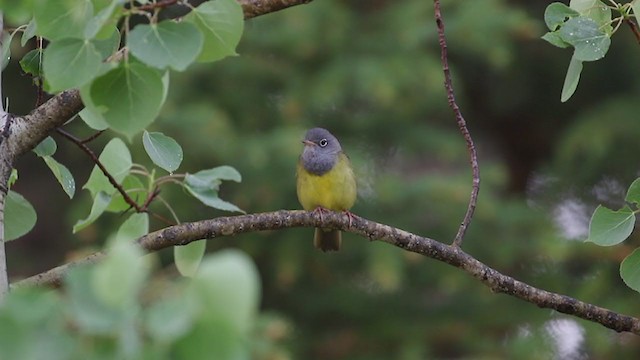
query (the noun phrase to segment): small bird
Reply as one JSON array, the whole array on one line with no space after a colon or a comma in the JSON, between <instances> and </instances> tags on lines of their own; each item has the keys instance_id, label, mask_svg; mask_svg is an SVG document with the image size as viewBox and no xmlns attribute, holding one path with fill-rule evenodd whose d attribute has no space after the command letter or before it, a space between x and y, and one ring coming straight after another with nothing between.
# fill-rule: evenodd
<instances>
[{"instance_id":1,"label":"small bird","mask_svg":"<svg viewBox=\"0 0 640 360\"><path fill-rule=\"evenodd\" d=\"M351 217L349 210L356 201L357 193L355 177L348 157L343 151L337 138L324 128L314 128L307 131L303 141L304 148L297 165L297 195L300 203L305 210L312 210L322 212L327 210L344 211ZM323 251L339 251L341 243L341 232L337 230L315 228L314 246Z\"/></svg>"}]
</instances>

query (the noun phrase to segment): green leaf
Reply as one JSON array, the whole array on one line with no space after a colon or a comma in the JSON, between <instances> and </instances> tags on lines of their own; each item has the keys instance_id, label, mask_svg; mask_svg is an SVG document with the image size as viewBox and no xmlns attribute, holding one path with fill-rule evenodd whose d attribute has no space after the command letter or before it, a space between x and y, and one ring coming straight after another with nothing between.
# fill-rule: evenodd
<instances>
[{"instance_id":1,"label":"green leaf","mask_svg":"<svg viewBox=\"0 0 640 360\"><path fill-rule=\"evenodd\" d=\"M50 156L42 156L43 159L61 185L66 194L71 198L73 198L75 191L75 181L72 175L68 169L63 165L58 162Z\"/></svg>"},{"instance_id":2,"label":"green leaf","mask_svg":"<svg viewBox=\"0 0 640 360\"><path fill-rule=\"evenodd\" d=\"M4 230L4 237L5 241L11 241L24 235L30 231L35 225L37 218L36 212L32 206L22 195L10 190L7 194L5 199Z\"/></svg>"},{"instance_id":3,"label":"green leaf","mask_svg":"<svg viewBox=\"0 0 640 360\"><path fill-rule=\"evenodd\" d=\"M152 304L146 313L145 322L145 328L150 335L155 341L163 343L169 343L176 339L181 337L186 334L193 326L194 318L193 308L185 303L184 299L176 297L164 298Z\"/></svg>"},{"instance_id":4,"label":"green leaf","mask_svg":"<svg viewBox=\"0 0 640 360\"><path fill-rule=\"evenodd\" d=\"M212 189L194 188L186 184L184 186L190 194L199 200L206 205L217 209L225 211L245 213L242 209L231 203L225 201L219 198L217 189Z\"/></svg>"},{"instance_id":5,"label":"green leaf","mask_svg":"<svg viewBox=\"0 0 640 360\"><path fill-rule=\"evenodd\" d=\"M218 193L219 186L222 180L230 180L240 182L241 178L240 174L233 168L229 166L222 166L215 168L201 171L195 174L187 174L183 184L186 190L193 196L206 205L220 210L245 213L235 205L225 201L219 198Z\"/></svg>"},{"instance_id":6,"label":"green leaf","mask_svg":"<svg viewBox=\"0 0 640 360\"><path fill-rule=\"evenodd\" d=\"M42 74L42 59L43 51L40 49L34 49L25 54L19 63L20 63L22 69L25 73L30 74L35 77L40 77Z\"/></svg>"},{"instance_id":7,"label":"green leaf","mask_svg":"<svg viewBox=\"0 0 640 360\"><path fill-rule=\"evenodd\" d=\"M149 219L148 214L144 213L134 213L121 225L117 233L115 240L117 242L124 242L133 243L133 241L148 233L149 231Z\"/></svg>"},{"instance_id":8,"label":"green leaf","mask_svg":"<svg viewBox=\"0 0 640 360\"><path fill-rule=\"evenodd\" d=\"M105 304L96 294L94 290L92 268L87 266L80 266L71 269L65 278L65 289L69 299L68 304L69 308L69 312L73 317L74 323L84 332L90 334L109 334L117 329L120 318L119 312Z\"/></svg>"},{"instance_id":9,"label":"green leaf","mask_svg":"<svg viewBox=\"0 0 640 360\"><path fill-rule=\"evenodd\" d=\"M162 75L157 71L142 64L129 62L121 64L116 68L97 78L92 82L88 91L81 91L82 98L89 111L102 117L111 128L130 137L148 126L157 116L162 105L163 97L163 88Z\"/></svg>"},{"instance_id":10,"label":"green leaf","mask_svg":"<svg viewBox=\"0 0 640 360\"><path fill-rule=\"evenodd\" d=\"M73 228L73 233L76 233L81 230L85 228L96 220L105 210L109 204L111 199L110 195L104 192L98 192L94 198L94 201L89 215L86 219L78 221Z\"/></svg>"},{"instance_id":11,"label":"green leaf","mask_svg":"<svg viewBox=\"0 0 640 360\"><path fill-rule=\"evenodd\" d=\"M640 202L640 178L637 178L629 187L625 198L625 202L626 201L630 203L639 204Z\"/></svg>"},{"instance_id":12,"label":"green leaf","mask_svg":"<svg viewBox=\"0 0 640 360\"><path fill-rule=\"evenodd\" d=\"M131 53L144 63L162 69L169 67L179 71L184 71L194 61L201 51L203 44L203 36L196 26L188 22L183 22L177 23L168 19L157 24L146 25L146 24L136 26L130 33L127 39L127 43Z\"/></svg>"},{"instance_id":13,"label":"green leaf","mask_svg":"<svg viewBox=\"0 0 640 360\"><path fill-rule=\"evenodd\" d=\"M71 38L53 42L45 49L43 57L43 67L45 76L49 85L48 92L54 92L81 86L93 79L98 71L102 64L102 57L92 42L82 39Z\"/></svg>"},{"instance_id":14,"label":"green leaf","mask_svg":"<svg viewBox=\"0 0 640 360\"><path fill-rule=\"evenodd\" d=\"M174 139L159 132L150 132L144 131L143 136L143 144L145 150L153 162L158 166L171 173L177 169L183 160L183 152L181 147Z\"/></svg>"},{"instance_id":15,"label":"green leaf","mask_svg":"<svg viewBox=\"0 0 640 360\"><path fill-rule=\"evenodd\" d=\"M220 180L226 180L238 182L241 182L241 174L233 167L227 165L200 171L194 174L188 174L185 178L185 182L194 187L216 187L220 182Z\"/></svg>"},{"instance_id":16,"label":"green leaf","mask_svg":"<svg viewBox=\"0 0 640 360\"><path fill-rule=\"evenodd\" d=\"M96 7L97 14L88 23L85 29L85 38L104 38L109 37L116 28L117 23L122 14L124 1L120 0L114 0L101 9Z\"/></svg>"},{"instance_id":17,"label":"green leaf","mask_svg":"<svg viewBox=\"0 0 640 360\"><path fill-rule=\"evenodd\" d=\"M589 230L589 238L585 241L589 241L601 246L610 246L618 244L628 238L633 230L635 222L635 214L629 207L625 207L618 211L614 211L600 205L596 209L591 219Z\"/></svg>"},{"instance_id":18,"label":"green leaf","mask_svg":"<svg viewBox=\"0 0 640 360\"><path fill-rule=\"evenodd\" d=\"M87 23L92 20L93 14L93 7L91 1L87 0L61 0L57 1L45 0L37 0L34 5L34 19L36 23L36 34L41 36L50 40L58 40L64 38L84 38L84 33Z\"/></svg>"},{"instance_id":19,"label":"green leaf","mask_svg":"<svg viewBox=\"0 0 640 360\"><path fill-rule=\"evenodd\" d=\"M584 61L594 61L603 58L607 52L611 43L609 35L602 31L597 23L590 18L582 16L569 19L559 31L559 34L562 40L574 46L575 50L573 57L577 60Z\"/></svg>"},{"instance_id":20,"label":"green leaf","mask_svg":"<svg viewBox=\"0 0 640 360\"><path fill-rule=\"evenodd\" d=\"M542 39L555 46L561 48L566 48L570 46L570 44L566 43L560 36L557 31L555 32L548 32L541 37Z\"/></svg>"},{"instance_id":21,"label":"green leaf","mask_svg":"<svg viewBox=\"0 0 640 360\"><path fill-rule=\"evenodd\" d=\"M598 27L610 33L611 29L611 9L599 0L570 0L570 8L575 10L580 13L580 15L590 18L598 24Z\"/></svg>"},{"instance_id":22,"label":"green leaf","mask_svg":"<svg viewBox=\"0 0 640 360\"><path fill-rule=\"evenodd\" d=\"M629 255L623 260L620 266L620 275L623 280L628 287L636 291L640 292L640 248L637 248Z\"/></svg>"},{"instance_id":23,"label":"green leaf","mask_svg":"<svg viewBox=\"0 0 640 360\"><path fill-rule=\"evenodd\" d=\"M246 333L251 329L254 317L258 309L260 289L260 285L258 272L252 260L245 254L237 250L224 250L212 255L208 256L202 261L200 269L194 277L189 290L193 292L206 319L228 325L239 333Z\"/></svg>"},{"instance_id":24,"label":"green leaf","mask_svg":"<svg viewBox=\"0 0 640 360\"><path fill-rule=\"evenodd\" d=\"M107 258L98 264L94 270L92 278L92 282L93 288L98 298L111 307L122 310L133 307L136 302L137 296L149 271L149 267L143 258L144 253L138 246L132 243L119 241L114 243L109 247Z\"/></svg>"},{"instance_id":25,"label":"green leaf","mask_svg":"<svg viewBox=\"0 0 640 360\"><path fill-rule=\"evenodd\" d=\"M188 14L184 19L196 25L204 35L204 43L201 52L198 57L198 61L203 62L212 62L228 56L238 55L235 50L239 42L242 35L244 24L244 15L241 7L237 1L233 0L215 0L202 3Z\"/></svg>"},{"instance_id":26,"label":"green leaf","mask_svg":"<svg viewBox=\"0 0 640 360\"><path fill-rule=\"evenodd\" d=\"M131 155L128 148L122 140L118 138L114 138L106 145L99 158L100 161L118 184L128 175L132 165ZM93 169L87 182L82 189L88 189L91 193L94 198L98 192L103 192L110 195L117 191L97 165Z\"/></svg>"},{"instance_id":27,"label":"green leaf","mask_svg":"<svg viewBox=\"0 0 640 360\"><path fill-rule=\"evenodd\" d=\"M48 136L36 146L33 150L39 157L50 156L54 155L57 149L57 145L54 139L49 136Z\"/></svg>"},{"instance_id":28,"label":"green leaf","mask_svg":"<svg viewBox=\"0 0 640 360\"><path fill-rule=\"evenodd\" d=\"M86 106L79 114L81 119L90 127L95 130L101 131L107 129L109 126L104 119L99 115L93 112Z\"/></svg>"},{"instance_id":29,"label":"green leaf","mask_svg":"<svg viewBox=\"0 0 640 360\"><path fill-rule=\"evenodd\" d=\"M583 68L582 61L576 60L574 55L570 62L564 82L561 97L561 102L566 102L574 93L576 89L580 79L580 75Z\"/></svg>"},{"instance_id":30,"label":"green leaf","mask_svg":"<svg viewBox=\"0 0 640 360\"><path fill-rule=\"evenodd\" d=\"M192 277L196 274L206 250L206 240L198 240L200 241L195 241L183 246L174 246L174 260L177 268L181 275L188 277Z\"/></svg>"},{"instance_id":31,"label":"green leaf","mask_svg":"<svg viewBox=\"0 0 640 360\"><path fill-rule=\"evenodd\" d=\"M113 31L109 37L102 39L96 39L90 40L100 54L103 60L107 58L117 51L120 45L120 34L118 30L114 26Z\"/></svg>"},{"instance_id":32,"label":"green leaf","mask_svg":"<svg viewBox=\"0 0 640 360\"><path fill-rule=\"evenodd\" d=\"M639 17L640 19L640 0L633 0L631 3L631 7L633 11L634 17L635 15L636 19L637 22Z\"/></svg>"},{"instance_id":33,"label":"green leaf","mask_svg":"<svg viewBox=\"0 0 640 360\"><path fill-rule=\"evenodd\" d=\"M0 69L4 69L9 62L11 55L10 51L11 49L11 43L14 36L16 32L15 31L11 32L4 32L2 35L2 52L0 60Z\"/></svg>"},{"instance_id":34,"label":"green leaf","mask_svg":"<svg viewBox=\"0 0 640 360\"><path fill-rule=\"evenodd\" d=\"M558 29L569 18L575 17L580 15L579 12L573 9L562 3L554 2L547 6L545 10L544 17L545 22L550 31L554 31Z\"/></svg>"},{"instance_id":35,"label":"green leaf","mask_svg":"<svg viewBox=\"0 0 640 360\"><path fill-rule=\"evenodd\" d=\"M34 19L31 19L28 24L26 28L22 34L21 41L21 47L25 47L28 41L29 40L35 36L36 30L36 24Z\"/></svg>"}]
</instances>

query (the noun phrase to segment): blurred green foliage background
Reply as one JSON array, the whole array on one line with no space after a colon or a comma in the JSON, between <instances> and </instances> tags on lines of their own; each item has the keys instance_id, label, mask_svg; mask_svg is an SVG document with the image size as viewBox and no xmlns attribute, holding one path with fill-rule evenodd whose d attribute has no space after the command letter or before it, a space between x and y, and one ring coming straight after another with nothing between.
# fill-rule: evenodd
<instances>
[{"instance_id":1,"label":"blurred green foliage background","mask_svg":"<svg viewBox=\"0 0 640 360\"><path fill-rule=\"evenodd\" d=\"M186 157L179 171L192 172L221 165L233 165L243 176L242 184L225 183L220 196L249 212L299 208L295 194L295 167L305 129L316 126L327 127L339 138L358 172L360 197L353 211L358 215L449 243L466 209L472 182L466 148L446 101L432 4L424 1L361 1L317 0L312 3L247 21L238 57L172 74L169 98L160 117L150 130L163 132L181 143ZM479 149L482 186L477 210L463 249L498 270L530 284L636 316L638 294L624 286L618 274L619 263L639 241L635 235L626 244L607 249L584 243L589 217L597 203L621 204L625 188L639 174L635 159L640 134L638 94L640 49L629 31L619 31L605 60L586 64L578 90L569 103L560 104L560 91L571 53L553 47L538 38L544 33L543 12L549 2L478 0L442 2L456 95ZM209 241L208 251L238 246L255 260L263 280L262 310L280 324L264 334L280 345L279 350L263 357L277 359L564 358L629 358L640 351L639 338L546 310L504 295L496 295L463 272L415 254L346 234L342 252L324 255L311 247L312 229L291 230L250 234ZM21 177L15 188L33 203L40 216L34 232L8 245L10 275L15 279L40 272L83 253L100 248L106 236L124 217L110 214L77 235L71 235L72 225L90 211L89 194L80 193L70 202L47 169L33 154L16 165ZM35 91L12 63L3 75L14 113L26 113L33 107ZM226 215L206 207L176 188L161 194L173 204L182 222ZM93 164L72 145L59 139L58 159L72 169L79 185L85 182ZM138 137L132 145L135 162L150 165ZM67 127L79 136L91 132L78 120ZM90 144L98 152L111 133ZM169 263L171 250L160 255Z\"/></svg>"}]
</instances>

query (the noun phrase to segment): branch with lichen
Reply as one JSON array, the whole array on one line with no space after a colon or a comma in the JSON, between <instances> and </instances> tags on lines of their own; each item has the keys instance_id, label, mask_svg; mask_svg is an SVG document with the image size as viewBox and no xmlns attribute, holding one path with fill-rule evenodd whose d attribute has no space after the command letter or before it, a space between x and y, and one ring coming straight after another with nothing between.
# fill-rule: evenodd
<instances>
[{"instance_id":1,"label":"branch with lichen","mask_svg":"<svg viewBox=\"0 0 640 360\"><path fill-rule=\"evenodd\" d=\"M619 332L629 332L640 336L640 319L622 314L560 294L537 288L503 274L483 263L454 245L448 245L427 237L423 237L403 230L355 216L351 221L347 215L335 212L327 212L321 217L314 213L300 210L294 211L281 210L276 212L263 213L217 218L172 226L147 234L136 241L139 246L149 253L169 247L185 245L201 239L214 239L225 236L234 236L245 233L301 227L333 228L359 235L371 241L382 241L398 247L445 263L462 270L475 278L494 292L506 294L533 304L539 307L551 309L597 323ZM71 262L15 283L12 287L39 286L60 286L66 273L71 269L80 265L93 263L104 258L105 253L99 252L77 261Z\"/></svg>"}]
</instances>

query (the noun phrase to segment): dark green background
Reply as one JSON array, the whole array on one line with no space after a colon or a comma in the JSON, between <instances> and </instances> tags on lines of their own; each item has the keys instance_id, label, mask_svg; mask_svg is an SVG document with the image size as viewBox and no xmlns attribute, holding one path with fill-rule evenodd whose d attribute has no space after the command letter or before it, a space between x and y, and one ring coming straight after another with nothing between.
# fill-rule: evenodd
<instances>
[{"instance_id":1,"label":"dark green background","mask_svg":"<svg viewBox=\"0 0 640 360\"><path fill-rule=\"evenodd\" d=\"M339 138L358 172L361 196L353 210L358 215L450 243L466 209L472 182L465 144L446 101L431 1L353 1L317 0L312 3L247 21L238 56L171 75L170 96L157 122L150 129L174 137L184 148L185 159L179 171L192 172L221 165L232 165L244 175L242 184L225 183L220 196L249 212L299 208L295 194L295 165L305 130L316 125L328 128ZM625 244L606 249L584 242L585 234L569 241L560 230L573 218L581 231L597 203L620 206L626 188L638 174L637 157L640 132L638 92L640 49L627 27L621 27L605 60L586 64L576 93L568 103L560 104L560 91L571 53L538 39L544 32L543 12L549 2L478 0L470 1L444 1L443 8L456 95L478 148L483 183L477 210L464 245L464 250L500 271L532 285L637 316L638 294L625 286L617 273L620 261L639 244L635 234ZM292 358L307 359L542 358L632 358L640 349L639 338L537 307L508 296L494 294L462 271L396 248L346 234L342 252L326 255L311 248L312 229L298 229L245 235L209 241L208 251L237 246L250 253L260 269L263 283L263 309L289 324L272 335ZM34 232L8 245L10 276L16 279L40 272L92 249L97 250L123 216L110 214L77 235L71 233L72 224L89 213L90 198L83 190L70 202L41 160L30 153L17 164L21 177L15 188L32 202L40 216ZM34 106L35 91L13 62L3 74L5 94L11 98L11 112L26 113ZM183 222L228 214L208 209L176 187L164 189L162 195L172 202ZM74 146L57 137L59 148L56 158L72 169L79 189L87 178L93 164ZM567 330L558 321L569 320L582 339L572 356L558 351L556 340L568 345ZM150 166L139 137L131 145L135 161ZM91 134L79 120L67 128L78 135ZM90 145L97 151L115 134L109 132ZM169 263L172 251L164 251L163 258Z\"/></svg>"}]
</instances>

